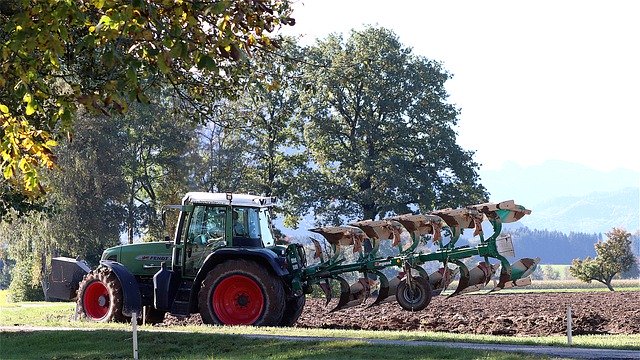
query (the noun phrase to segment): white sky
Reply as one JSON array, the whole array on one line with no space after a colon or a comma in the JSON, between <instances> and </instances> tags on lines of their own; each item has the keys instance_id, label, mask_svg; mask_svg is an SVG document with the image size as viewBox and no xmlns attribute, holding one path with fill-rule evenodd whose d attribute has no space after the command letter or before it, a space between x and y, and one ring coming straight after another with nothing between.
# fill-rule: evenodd
<instances>
[{"instance_id":1,"label":"white sky","mask_svg":"<svg viewBox=\"0 0 640 360\"><path fill-rule=\"evenodd\" d=\"M415 54L443 62L444 66L455 77L447 83L451 101L462 109L458 130L459 142L465 149L476 150L475 159L486 169L499 168L504 161L512 161L525 166L537 164L547 160L560 160L578 163L600 170L623 168L640 171L640 157L638 124L640 119L640 1L476 1L342 0L293 0L296 23L286 34L302 35L302 44L312 44L316 38L335 32L347 33L352 29L360 30L367 24L393 29L404 45L412 47Z\"/></svg>"}]
</instances>

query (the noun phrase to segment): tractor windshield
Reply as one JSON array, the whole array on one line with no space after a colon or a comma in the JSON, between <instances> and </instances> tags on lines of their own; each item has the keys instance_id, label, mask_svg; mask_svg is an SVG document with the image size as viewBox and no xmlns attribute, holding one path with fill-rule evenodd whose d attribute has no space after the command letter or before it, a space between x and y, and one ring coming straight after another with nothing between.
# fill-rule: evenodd
<instances>
[{"instance_id":1,"label":"tractor windshield","mask_svg":"<svg viewBox=\"0 0 640 360\"><path fill-rule=\"evenodd\" d=\"M265 247L274 246L275 242L272 230L270 215L270 212L268 208L261 208L259 212L260 231L262 235L262 240Z\"/></svg>"},{"instance_id":2,"label":"tractor windshield","mask_svg":"<svg viewBox=\"0 0 640 360\"><path fill-rule=\"evenodd\" d=\"M273 246L275 242L273 236L268 208L253 208L235 207L233 215L233 228L234 244L238 245L243 244L252 243L255 241L261 242L262 246L266 247Z\"/></svg>"}]
</instances>

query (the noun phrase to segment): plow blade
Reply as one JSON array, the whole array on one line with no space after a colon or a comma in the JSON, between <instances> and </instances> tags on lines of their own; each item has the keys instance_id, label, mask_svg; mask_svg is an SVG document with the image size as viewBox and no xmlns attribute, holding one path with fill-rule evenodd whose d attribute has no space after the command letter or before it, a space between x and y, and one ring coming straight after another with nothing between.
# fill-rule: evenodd
<instances>
[{"instance_id":1,"label":"plow blade","mask_svg":"<svg viewBox=\"0 0 640 360\"><path fill-rule=\"evenodd\" d=\"M337 305L328 312L332 312L360 305L369 297L370 291L370 280L363 278L358 279L358 281L350 286L344 278L337 276L339 277L334 278L340 282L340 296Z\"/></svg>"},{"instance_id":2,"label":"plow blade","mask_svg":"<svg viewBox=\"0 0 640 360\"><path fill-rule=\"evenodd\" d=\"M441 235L440 231L443 225L443 220L439 217L434 215L416 214L406 214L404 215L396 216L389 219L401 224L410 233L416 235L432 235L435 242L439 242L441 239Z\"/></svg>"},{"instance_id":3,"label":"plow blade","mask_svg":"<svg viewBox=\"0 0 640 360\"><path fill-rule=\"evenodd\" d=\"M360 228L349 226L333 226L331 227L326 227L310 229L309 231L317 233L323 236L332 246L336 250L343 246L353 246L353 254L363 250L362 244L366 237L365 233Z\"/></svg>"},{"instance_id":4,"label":"plow blade","mask_svg":"<svg viewBox=\"0 0 640 360\"><path fill-rule=\"evenodd\" d=\"M371 303L367 305L367 308L371 307L387 302L395 300L395 296L398 285L401 280L401 276L396 276L389 280L385 275L379 272L375 272L378 276L379 282L379 286L377 290L372 291L370 299L375 299Z\"/></svg>"},{"instance_id":5,"label":"plow blade","mask_svg":"<svg viewBox=\"0 0 640 360\"><path fill-rule=\"evenodd\" d=\"M529 277L535 270L541 258L530 259L532 258L524 258L511 265L510 275L508 270L503 268L500 275L499 281L495 288L491 290L492 292L507 288L526 286L531 284L531 280Z\"/></svg>"},{"instance_id":6,"label":"plow blade","mask_svg":"<svg viewBox=\"0 0 640 360\"><path fill-rule=\"evenodd\" d=\"M520 205L515 204L514 200L509 200L498 203L488 203L473 205L469 207L475 209L478 211L485 214L488 218L500 218L501 223L511 223L519 220L526 215L531 214L531 210L529 210Z\"/></svg>"},{"instance_id":7,"label":"plow blade","mask_svg":"<svg viewBox=\"0 0 640 360\"><path fill-rule=\"evenodd\" d=\"M431 285L432 291L432 295L436 296L440 294L444 290L445 290L452 281L454 276L458 274L460 270L456 268L457 269L446 268L441 266L441 268L429 275L429 281Z\"/></svg>"},{"instance_id":8,"label":"plow blade","mask_svg":"<svg viewBox=\"0 0 640 360\"><path fill-rule=\"evenodd\" d=\"M478 291L484 288L491 278L494 275L498 265L492 265L485 262L481 262L477 266L470 270L466 266L458 264L460 267L460 280L456 289L449 297L471 292Z\"/></svg>"}]
</instances>

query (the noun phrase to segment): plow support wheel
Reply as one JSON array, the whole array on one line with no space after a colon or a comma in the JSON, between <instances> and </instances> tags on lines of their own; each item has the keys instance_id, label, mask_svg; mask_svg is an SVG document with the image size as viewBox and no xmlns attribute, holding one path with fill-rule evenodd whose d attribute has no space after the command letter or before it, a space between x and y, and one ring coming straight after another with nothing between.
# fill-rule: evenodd
<instances>
[{"instance_id":1,"label":"plow support wheel","mask_svg":"<svg viewBox=\"0 0 640 360\"><path fill-rule=\"evenodd\" d=\"M396 292L396 299L399 305L404 309L410 311L420 311L427 307L431 300L432 296L432 290L428 280L421 276L415 276L409 279L409 275L399 283Z\"/></svg>"}]
</instances>

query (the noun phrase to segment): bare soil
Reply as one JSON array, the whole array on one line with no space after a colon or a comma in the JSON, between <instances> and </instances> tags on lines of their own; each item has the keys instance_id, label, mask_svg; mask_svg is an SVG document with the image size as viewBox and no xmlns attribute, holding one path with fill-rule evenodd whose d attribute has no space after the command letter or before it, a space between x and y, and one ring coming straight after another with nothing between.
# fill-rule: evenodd
<instances>
[{"instance_id":1,"label":"bare soil","mask_svg":"<svg viewBox=\"0 0 640 360\"><path fill-rule=\"evenodd\" d=\"M571 306L573 321L573 334L640 334L640 292L578 292L574 293L531 293L513 294L465 295L449 298L439 296L434 298L425 310L418 312L405 311L394 301L371 308L358 306L331 313L325 308L323 299L308 298L303 312L295 326L309 328L431 331L458 333L527 336L559 335L566 333L566 319L567 307ZM201 322L198 314L186 319L179 319L172 316L167 316L163 325L176 324L197 324Z\"/></svg>"}]
</instances>

